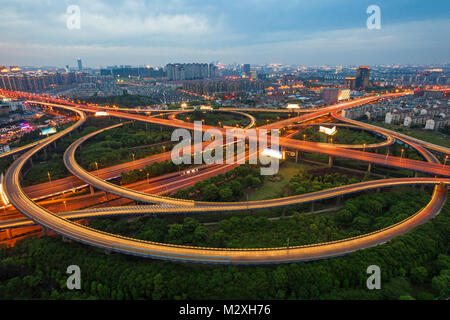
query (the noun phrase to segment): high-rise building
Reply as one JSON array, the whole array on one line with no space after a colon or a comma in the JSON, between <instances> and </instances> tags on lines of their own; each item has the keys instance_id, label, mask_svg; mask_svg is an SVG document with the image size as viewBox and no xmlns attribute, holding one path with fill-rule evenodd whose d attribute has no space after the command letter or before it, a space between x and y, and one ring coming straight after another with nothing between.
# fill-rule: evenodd
<instances>
[{"instance_id":1,"label":"high-rise building","mask_svg":"<svg viewBox=\"0 0 450 320\"><path fill-rule=\"evenodd\" d=\"M370 73L370 68L367 66L360 66L357 71L356 74L356 80L355 82L356 88L360 89L364 89L368 86Z\"/></svg>"},{"instance_id":2,"label":"high-rise building","mask_svg":"<svg viewBox=\"0 0 450 320\"><path fill-rule=\"evenodd\" d=\"M345 85L344 83L345 88L352 90L354 90L356 87L356 77L346 77L345 80Z\"/></svg>"},{"instance_id":3,"label":"high-rise building","mask_svg":"<svg viewBox=\"0 0 450 320\"><path fill-rule=\"evenodd\" d=\"M346 100L350 99L350 91L349 89L331 88L323 88L321 94L322 98L326 103L331 104L336 103L339 101Z\"/></svg>"},{"instance_id":4,"label":"high-rise building","mask_svg":"<svg viewBox=\"0 0 450 320\"><path fill-rule=\"evenodd\" d=\"M78 58L77 61L78 66L78 70L81 71L82 69L82 62L81 58Z\"/></svg>"},{"instance_id":5,"label":"high-rise building","mask_svg":"<svg viewBox=\"0 0 450 320\"><path fill-rule=\"evenodd\" d=\"M246 78L249 78L250 72L250 64L243 64L242 69L242 76Z\"/></svg>"},{"instance_id":6,"label":"high-rise building","mask_svg":"<svg viewBox=\"0 0 450 320\"><path fill-rule=\"evenodd\" d=\"M218 75L215 73L217 72L217 68L215 64L211 63L210 62L208 69L209 72L208 77L210 78L214 78Z\"/></svg>"},{"instance_id":7,"label":"high-rise building","mask_svg":"<svg viewBox=\"0 0 450 320\"><path fill-rule=\"evenodd\" d=\"M203 79L215 77L216 69L215 65L209 65L205 63L194 63L180 64L166 64L165 71L167 76L169 80L173 80L177 81L184 80L188 80Z\"/></svg>"}]
</instances>

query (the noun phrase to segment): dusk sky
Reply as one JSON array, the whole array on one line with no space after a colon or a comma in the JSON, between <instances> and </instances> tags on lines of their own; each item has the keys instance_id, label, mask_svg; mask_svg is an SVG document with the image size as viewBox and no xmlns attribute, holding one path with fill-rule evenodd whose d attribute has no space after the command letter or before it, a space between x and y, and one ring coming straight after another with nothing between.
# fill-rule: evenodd
<instances>
[{"instance_id":1,"label":"dusk sky","mask_svg":"<svg viewBox=\"0 0 450 320\"><path fill-rule=\"evenodd\" d=\"M353 0L342 1L330 0L283 0L123 0L2 0L0 24L0 65L28 65L75 66L77 57L82 58L84 66L90 67L125 64L136 65L142 64L161 65L172 62L209 62L265 64L276 63L305 65L368 64L437 64L450 62L450 0L389 0L379 1ZM381 30L369 30L366 26L367 15L366 10L369 5L378 5L381 9ZM67 9L68 5L78 5L81 11L81 29L67 29Z\"/></svg>"}]
</instances>

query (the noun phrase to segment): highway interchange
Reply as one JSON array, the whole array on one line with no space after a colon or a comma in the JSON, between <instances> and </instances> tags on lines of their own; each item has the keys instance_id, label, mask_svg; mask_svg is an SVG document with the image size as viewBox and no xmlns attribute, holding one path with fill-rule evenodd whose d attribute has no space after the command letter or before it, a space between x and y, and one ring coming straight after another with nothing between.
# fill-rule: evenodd
<instances>
[{"instance_id":1,"label":"highway interchange","mask_svg":"<svg viewBox=\"0 0 450 320\"><path fill-rule=\"evenodd\" d=\"M428 149L445 154L449 154L448 149L434 145L387 130L342 118L338 113L344 109L390 97L401 96L401 93L379 97L369 97L314 110L306 114L266 125L260 128L280 129L330 114L341 121L370 130L374 130L386 137L390 144L393 138L409 144L425 157L426 162L360 151L363 147L349 149L344 146L303 141L280 137L279 142L283 149L325 154L331 157L340 157L380 165L426 173L435 177L429 178L387 179L365 182L298 196L267 200L230 203L208 203L177 199L139 192L112 184L85 170L75 162L75 151L90 135L84 137L74 142L64 153L64 162L70 172L86 183L106 192L151 204L131 207L116 207L85 210L55 214L37 204L27 196L20 185L19 178L20 172L26 162L35 154L64 135L81 126L86 121L86 112L92 113L104 109L41 97L27 97L41 104L69 110L78 115L78 121L70 127L33 145L30 150L20 156L10 167L5 176L5 185L6 193L12 205L31 221L24 218L12 221L10 227L25 225L34 222L57 233L66 238L107 250L144 257L184 262L230 264L262 264L307 261L338 256L354 251L380 244L408 231L438 214L446 200L447 187L450 183L450 170L448 166L442 165ZM277 248L243 249L207 248L147 242L106 233L83 226L69 220L87 217L154 214L227 212L273 208L321 200L372 189L412 184L435 186L431 201L423 209L406 219L390 227L357 237L332 242L309 245ZM110 116L193 130L193 124L186 122L108 110ZM209 126L202 126L204 131L211 128L225 130Z\"/></svg>"}]
</instances>

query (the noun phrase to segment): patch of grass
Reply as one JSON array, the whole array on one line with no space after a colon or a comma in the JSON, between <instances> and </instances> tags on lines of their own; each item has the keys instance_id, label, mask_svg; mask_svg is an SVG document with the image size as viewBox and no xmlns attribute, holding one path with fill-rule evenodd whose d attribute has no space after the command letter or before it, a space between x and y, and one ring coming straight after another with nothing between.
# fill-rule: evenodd
<instances>
[{"instance_id":1,"label":"patch of grass","mask_svg":"<svg viewBox=\"0 0 450 320\"><path fill-rule=\"evenodd\" d=\"M298 170L307 170L313 168L319 167L311 164L297 163L290 161L286 161L281 164L278 172L276 176L266 178L262 186L256 189L256 190L249 194L249 200L252 201L268 199L278 197L283 195L285 189L289 183L290 179L300 171ZM245 201L246 197L242 200Z\"/></svg>"}]
</instances>

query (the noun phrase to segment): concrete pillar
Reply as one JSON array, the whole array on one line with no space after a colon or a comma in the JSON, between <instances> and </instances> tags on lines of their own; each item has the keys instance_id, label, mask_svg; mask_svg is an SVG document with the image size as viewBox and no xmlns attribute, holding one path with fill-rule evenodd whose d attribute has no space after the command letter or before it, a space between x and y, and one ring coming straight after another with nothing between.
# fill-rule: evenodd
<instances>
[{"instance_id":1,"label":"concrete pillar","mask_svg":"<svg viewBox=\"0 0 450 320\"><path fill-rule=\"evenodd\" d=\"M417 170L414 174L414 177L417 178L418 177L418 173Z\"/></svg>"},{"instance_id":2,"label":"concrete pillar","mask_svg":"<svg viewBox=\"0 0 450 320\"><path fill-rule=\"evenodd\" d=\"M47 233L47 228L43 227L42 226L43 235L45 236L49 235Z\"/></svg>"},{"instance_id":3,"label":"concrete pillar","mask_svg":"<svg viewBox=\"0 0 450 320\"><path fill-rule=\"evenodd\" d=\"M369 163L368 166L367 172L369 172L370 174L372 167L372 163Z\"/></svg>"},{"instance_id":4,"label":"concrete pillar","mask_svg":"<svg viewBox=\"0 0 450 320\"><path fill-rule=\"evenodd\" d=\"M298 150L296 150L296 156L295 161L297 164L300 158L300 155Z\"/></svg>"},{"instance_id":5,"label":"concrete pillar","mask_svg":"<svg viewBox=\"0 0 450 320\"><path fill-rule=\"evenodd\" d=\"M286 207L283 207L282 212L282 216L285 217Z\"/></svg>"},{"instance_id":6,"label":"concrete pillar","mask_svg":"<svg viewBox=\"0 0 450 320\"><path fill-rule=\"evenodd\" d=\"M94 189L92 185L89 185L90 193L92 196L94 193Z\"/></svg>"},{"instance_id":7,"label":"concrete pillar","mask_svg":"<svg viewBox=\"0 0 450 320\"><path fill-rule=\"evenodd\" d=\"M30 166L33 167L34 166L33 161L31 156L29 159Z\"/></svg>"},{"instance_id":8,"label":"concrete pillar","mask_svg":"<svg viewBox=\"0 0 450 320\"><path fill-rule=\"evenodd\" d=\"M11 229L6 229L6 235L7 239L11 239L12 238L12 234Z\"/></svg>"},{"instance_id":9,"label":"concrete pillar","mask_svg":"<svg viewBox=\"0 0 450 320\"><path fill-rule=\"evenodd\" d=\"M329 156L328 166L330 169L333 165L334 157L333 156Z\"/></svg>"},{"instance_id":10,"label":"concrete pillar","mask_svg":"<svg viewBox=\"0 0 450 320\"><path fill-rule=\"evenodd\" d=\"M311 212L314 212L314 202L312 202L311 205Z\"/></svg>"},{"instance_id":11,"label":"concrete pillar","mask_svg":"<svg viewBox=\"0 0 450 320\"><path fill-rule=\"evenodd\" d=\"M107 201L109 200L109 196L107 192L105 192L105 196Z\"/></svg>"}]
</instances>

